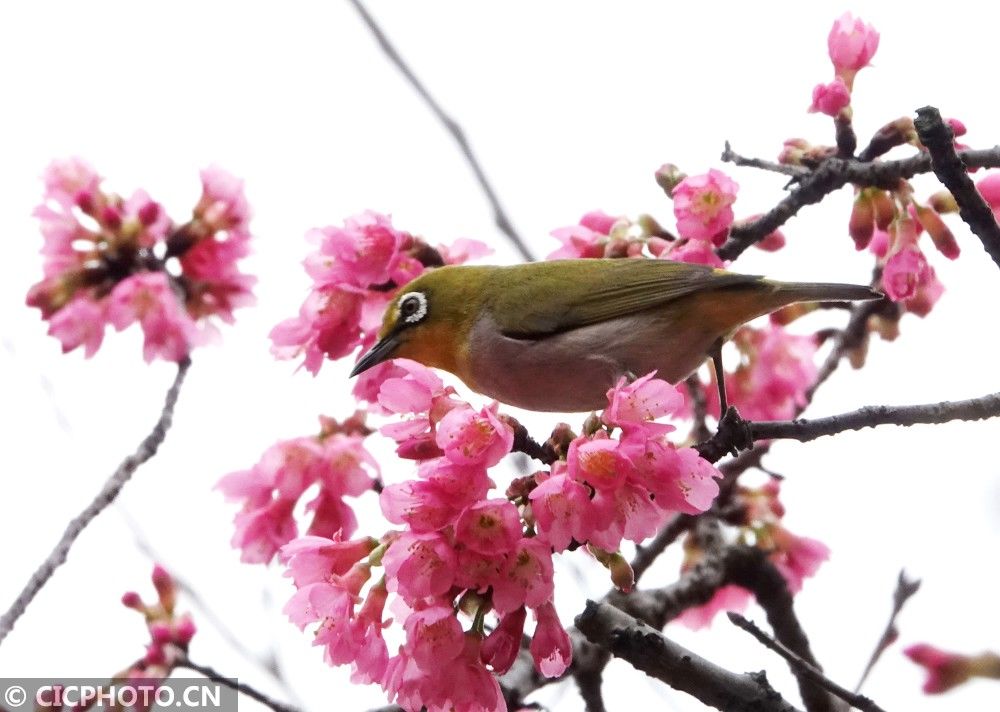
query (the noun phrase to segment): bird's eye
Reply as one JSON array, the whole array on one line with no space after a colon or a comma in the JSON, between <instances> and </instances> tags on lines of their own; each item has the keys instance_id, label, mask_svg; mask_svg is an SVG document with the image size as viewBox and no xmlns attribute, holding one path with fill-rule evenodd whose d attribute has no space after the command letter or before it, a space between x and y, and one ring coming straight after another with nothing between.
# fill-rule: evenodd
<instances>
[{"instance_id":1,"label":"bird's eye","mask_svg":"<svg viewBox=\"0 0 1000 712\"><path fill-rule=\"evenodd\" d=\"M425 295L419 292L411 292L403 297L399 303L399 313L401 318L407 323L416 323L423 319L427 313L427 301Z\"/></svg>"}]
</instances>

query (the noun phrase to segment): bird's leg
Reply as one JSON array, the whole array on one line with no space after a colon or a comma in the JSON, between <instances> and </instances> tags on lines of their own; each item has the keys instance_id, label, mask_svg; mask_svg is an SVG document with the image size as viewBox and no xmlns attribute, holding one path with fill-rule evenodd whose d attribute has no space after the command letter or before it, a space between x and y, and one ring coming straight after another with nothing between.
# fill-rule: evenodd
<instances>
[{"instance_id":1,"label":"bird's leg","mask_svg":"<svg viewBox=\"0 0 1000 712\"><path fill-rule=\"evenodd\" d=\"M722 360L722 353L723 339L719 338L713 344L709 353L713 363L719 392L720 404L720 420L726 414L728 407L725 383L725 377Z\"/></svg>"},{"instance_id":2,"label":"bird's leg","mask_svg":"<svg viewBox=\"0 0 1000 712\"><path fill-rule=\"evenodd\" d=\"M753 441L750 432L749 423L742 418L735 407L729 407L726 395L725 378L722 361L722 347L724 340L720 337L713 345L709 353L713 362L719 391L720 405L720 418L716 437L726 437L732 444L729 452L734 456L738 455L740 451L752 447Z\"/></svg>"}]
</instances>

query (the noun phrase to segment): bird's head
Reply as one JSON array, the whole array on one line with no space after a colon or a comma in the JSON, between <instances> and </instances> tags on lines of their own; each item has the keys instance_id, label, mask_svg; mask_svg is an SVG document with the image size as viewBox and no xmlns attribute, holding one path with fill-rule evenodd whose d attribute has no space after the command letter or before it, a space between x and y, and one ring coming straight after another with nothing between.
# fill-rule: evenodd
<instances>
[{"instance_id":1,"label":"bird's head","mask_svg":"<svg viewBox=\"0 0 1000 712\"><path fill-rule=\"evenodd\" d=\"M429 271L402 287L386 308L376 344L358 361L351 373L355 376L382 362L394 358L405 358L459 374L467 349L469 331L483 303L483 284L489 267L447 266Z\"/></svg>"}]
</instances>

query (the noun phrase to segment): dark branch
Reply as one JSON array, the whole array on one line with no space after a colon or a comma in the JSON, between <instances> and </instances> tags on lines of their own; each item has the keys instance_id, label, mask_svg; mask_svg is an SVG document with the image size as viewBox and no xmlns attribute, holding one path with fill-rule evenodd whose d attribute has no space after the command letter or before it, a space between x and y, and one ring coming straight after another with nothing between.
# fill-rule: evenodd
<instances>
[{"instance_id":1,"label":"dark branch","mask_svg":"<svg viewBox=\"0 0 1000 712\"><path fill-rule=\"evenodd\" d=\"M576 618L576 626L591 643L609 650L635 667L677 689L688 693L709 706L730 712L741 710L756 710L760 712L792 712L796 709L783 699L768 683L764 674L736 674L714 664L666 638L656 630L608 604L588 601L585 611Z\"/></svg>"},{"instance_id":2,"label":"dark branch","mask_svg":"<svg viewBox=\"0 0 1000 712\"><path fill-rule=\"evenodd\" d=\"M901 569L897 581L897 585L893 595L893 607L887 624L855 688L855 692L859 691L868 677L871 671L885 650L898 639L898 630L896 626L896 619L908 600L919 590L921 583L919 579L908 579Z\"/></svg>"},{"instance_id":3,"label":"dark branch","mask_svg":"<svg viewBox=\"0 0 1000 712\"><path fill-rule=\"evenodd\" d=\"M191 669L203 675L210 680L235 690L263 704L275 712L300 712L297 708L277 701L252 687L233 678L226 677L209 666L198 664L184 657L177 667Z\"/></svg>"},{"instance_id":4,"label":"dark branch","mask_svg":"<svg viewBox=\"0 0 1000 712\"><path fill-rule=\"evenodd\" d=\"M558 455L549 443L540 443L532 438L523 424L511 417L505 417L505 421L510 424L514 431L514 439L510 452L520 452L541 462L546 465L550 465L558 459Z\"/></svg>"},{"instance_id":5,"label":"dark branch","mask_svg":"<svg viewBox=\"0 0 1000 712\"><path fill-rule=\"evenodd\" d=\"M495 190L489 181L472 148L461 126L452 117L448 115L415 74L390 41L375 19L360 0L349 0L373 35L384 54L401 73L436 117L450 133L473 172L493 211L495 224L508 239L526 261L533 261L535 257L515 228L501 205Z\"/></svg>"},{"instance_id":6,"label":"dark branch","mask_svg":"<svg viewBox=\"0 0 1000 712\"><path fill-rule=\"evenodd\" d=\"M785 659L797 674L810 680L837 697L863 712L884 712L882 708L866 697L853 693L827 678L823 673L779 642L773 639L761 630L752 622L737 613L729 612L728 617L730 621L743 630L747 632L763 645Z\"/></svg>"},{"instance_id":7,"label":"dark branch","mask_svg":"<svg viewBox=\"0 0 1000 712\"><path fill-rule=\"evenodd\" d=\"M836 142L838 149L838 156L842 158L849 158L853 157L857 146L857 138L848 109L848 113L841 112L834 118Z\"/></svg>"},{"instance_id":8,"label":"dark branch","mask_svg":"<svg viewBox=\"0 0 1000 712\"><path fill-rule=\"evenodd\" d=\"M801 176L796 187L773 208L758 219L750 223L734 226L727 241L716 253L726 261L735 259L751 246L781 226L806 206L820 202L826 195L849 184L867 187L878 187L889 190L897 188L900 181L932 170L930 155L922 153L909 158L893 161L869 162L831 157L826 159L814 170ZM967 167L1000 167L1000 147L983 150L963 150L957 154Z\"/></svg>"},{"instance_id":9,"label":"dark branch","mask_svg":"<svg viewBox=\"0 0 1000 712\"><path fill-rule=\"evenodd\" d=\"M888 424L906 426L917 424L938 424L955 420L970 421L987 419L1000 416L1000 392L981 397L965 400L910 406L867 406L851 412L827 417L808 420L754 422L749 424L753 440L768 439L793 439L803 442L849 430L856 430Z\"/></svg>"},{"instance_id":10,"label":"dark branch","mask_svg":"<svg viewBox=\"0 0 1000 712\"><path fill-rule=\"evenodd\" d=\"M190 366L190 359L186 358L178 364L176 376L166 395L164 404L154 428L143 440L134 453L124 459L93 500L77 517L70 521L58 543L31 577L10 607L0 618L0 644L4 640L36 595L46 584L58 567L64 563L73 544L81 532L109 505L114 501L136 470L144 463L153 457L164 440L172 422L173 412L186 374Z\"/></svg>"},{"instance_id":11,"label":"dark branch","mask_svg":"<svg viewBox=\"0 0 1000 712\"><path fill-rule=\"evenodd\" d=\"M990 207L977 190L967 171L967 166L955 150L953 131L945 123L936 107L927 106L917 110L917 117L914 122L919 138L928 151L935 175L955 197L962 218L981 241L984 248L996 264L1000 267L1000 228Z\"/></svg>"}]
</instances>

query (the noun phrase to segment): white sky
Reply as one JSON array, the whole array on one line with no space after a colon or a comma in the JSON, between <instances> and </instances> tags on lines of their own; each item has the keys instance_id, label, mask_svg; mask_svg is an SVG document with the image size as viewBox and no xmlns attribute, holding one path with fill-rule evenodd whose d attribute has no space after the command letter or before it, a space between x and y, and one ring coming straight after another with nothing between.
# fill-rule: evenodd
<instances>
[{"instance_id":1,"label":"white sky","mask_svg":"<svg viewBox=\"0 0 1000 712\"><path fill-rule=\"evenodd\" d=\"M53 156L83 155L123 194L141 186L182 219L199 195L198 169L214 162L245 178L253 209L259 306L242 312L219 346L199 351L162 454L139 472L117 504L82 535L68 560L0 648L0 675L107 676L140 655L145 633L139 617L116 602L128 588L150 595L148 559L135 545L137 528L169 569L197 585L209 605L255 655L275 654L302 703L314 708L362 709L385 701L378 689L347 688L345 670L332 670L278 610L292 590L277 569L242 566L228 544L233 511L212 488L220 474L250 466L273 440L314 432L316 414L348 415L346 368L328 364L317 380L269 357L266 335L272 325L295 312L306 290L303 232L367 208L393 213L396 225L436 242L476 236L497 248L496 260L513 261L467 168L446 134L381 54L347 2L186 2L157 4L122 2L9 3L0 10L0 93L4 106L0 150L0 224L6 249L0 264L0 422L6 484L0 497L0 606L4 609L77 512L153 424L174 368L143 365L137 333L111 334L94 360L66 357L22 298L40 273L38 228L30 213L40 197L39 174ZM595 208L622 214L653 213L669 223L670 206L650 177L660 163L671 160L694 174L716 165L725 138L743 154L774 157L787 136L832 141L830 120L805 113L813 84L833 78L824 43L832 20L849 6L828 2L564 3L380 2L371 9L429 88L465 128L513 221L541 255L557 246L546 234ZM833 679L852 686L884 624L897 571L905 566L925 583L902 617L902 643L924 641L971 652L1000 646L996 553L1000 545L1000 470L993 449L998 423L871 431L774 448L767 465L784 474L789 528L829 543L834 557L795 601L816 653ZM967 143L984 148L1000 141L994 72L996 12L983 3L953 2L923 11L918 3L886 2L855 7L883 33L875 65L857 79L854 103L861 142L882 123L931 103L968 124ZM968 232L953 221L964 254L955 264L930 256L948 291L926 322L907 316L896 344L875 343L867 369L841 372L818 396L808 414L826 415L872 403L915 403L970 397L997 390L994 302L1000 274ZM845 231L850 195L844 191L787 224L788 247L776 256L747 253L738 269L800 280L867 281L871 258L855 254ZM999 687L977 682L942 699L923 698L920 672L895 649L888 653L865 690L886 709L995 709ZM735 671L765 669L780 690L794 701L795 689L781 662L721 620L707 635L667 628L680 642ZM701 709L692 700L616 663L605 692L610 710L649 703L677 710ZM246 660L195 610L200 627L191 657L283 696L263 670ZM761 213L782 196L780 177L728 168L741 185L737 214ZM568 574L560 593L565 623L608 584L598 574L579 584ZM540 697L560 710L581 709L575 690L565 687ZM676 557L643 583L672 580ZM533 430L543 436L554 419L535 416ZM411 476L406 465L385 472L390 481ZM921 197L937 187L928 178L917 185Z\"/></svg>"}]
</instances>

